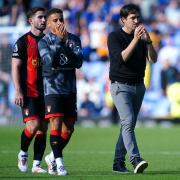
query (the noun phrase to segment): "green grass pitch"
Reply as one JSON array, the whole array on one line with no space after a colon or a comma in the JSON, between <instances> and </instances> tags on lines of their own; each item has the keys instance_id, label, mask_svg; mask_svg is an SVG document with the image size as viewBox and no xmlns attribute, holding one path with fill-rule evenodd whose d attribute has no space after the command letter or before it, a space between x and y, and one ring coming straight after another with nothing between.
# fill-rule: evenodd
<instances>
[{"instance_id":1,"label":"green grass pitch","mask_svg":"<svg viewBox=\"0 0 180 180\"><path fill-rule=\"evenodd\" d=\"M129 158L127 156L127 166L131 173L125 175L112 172L112 164L115 142L117 138L119 130L119 127L103 128L84 128L76 126L74 134L69 144L64 152L65 165L69 173L69 175L65 177L61 177L45 174L31 174L32 158L32 143L29 149L29 169L27 173L20 173L17 167L17 156L19 149L19 145L20 135L23 127L11 126L10 127L4 126L0 126L0 179L46 179L57 179L57 178L69 180L69 179L76 180L148 180L169 180L180 179L180 127L162 128L137 128L136 131L138 143L142 156L145 159L149 162L149 166L145 172L137 175L133 174L133 168L129 162ZM50 152L49 136L48 134L46 153ZM43 160L42 166L46 169L46 165Z\"/></svg>"}]
</instances>

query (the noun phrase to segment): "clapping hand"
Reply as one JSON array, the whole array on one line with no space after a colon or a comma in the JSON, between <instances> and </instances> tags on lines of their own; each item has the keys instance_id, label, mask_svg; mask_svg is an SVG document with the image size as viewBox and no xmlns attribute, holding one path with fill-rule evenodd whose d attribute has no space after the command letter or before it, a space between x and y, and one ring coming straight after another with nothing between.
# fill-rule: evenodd
<instances>
[{"instance_id":1,"label":"clapping hand","mask_svg":"<svg viewBox=\"0 0 180 180\"><path fill-rule=\"evenodd\" d=\"M151 40L149 35L147 31L143 25L139 25L135 30L134 35L134 37L138 39L138 40L141 39L145 40L146 42L150 42Z\"/></svg>"}]
</instances>

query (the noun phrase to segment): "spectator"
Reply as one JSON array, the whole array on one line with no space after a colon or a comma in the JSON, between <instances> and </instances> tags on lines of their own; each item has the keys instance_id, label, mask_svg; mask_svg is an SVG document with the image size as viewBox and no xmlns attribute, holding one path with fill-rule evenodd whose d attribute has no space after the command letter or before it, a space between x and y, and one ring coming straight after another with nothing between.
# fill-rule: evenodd
<instances>
[{"instance_id":1,"label":"spectator","mask_svg":"<svg viewBox=\"0 0 180 180\"><path fill-rule=\"evenodd\" d=\"M25 9L24 5L23 0L16 0L13 6L12 5L11 16L11 20L10 24L14 26L14 25L21 26L25 26L26 24L26 20Z\"/></svg>"},{"instance_id":2,"label":"spectator","mask_svg":"<svg viewBox=\"0 0 180 180\"><path fill-rule=\"evenodd\" d=\"M178 81L178 70L176 69L177 68L171 65L169 60L167 59L165 60L164 60L162 64L161 77L161 87L165 95L166 95L167 87L169 85L174 83Z\"/></svg>"},{"instance_id":3,"label":"spectator","mask_svg":"<svg viewBox=\"0 0 180 180\"><path fill-rule=\"evenodd\" d=\"M87 117L85 118L92 117L90 118L94 117L93 118L97 117L98 113L98 110L95 105L94 102L89 99L89 95L87 92L84 96L84 100L81 105L79 112L80 117Z\"/></svg>"},{"instance_id":4,"label":"spectator","mask_svg":"<svg viewBox=\"0 0 180 180\"><path fill-rule=\"evenodd\" d=\"M10 2L9 4L8 0L1 0L0 7L0 26L6 26L10 24L10 17L9 13L11 9Z\"/></svg>"},{"instance_id":5,"label":"spectator","mask_svg":"<svg viewBox=\"0 0 180 180\"><path fill-rule=\"evenodd\" d=\"M1 34L0 37L1 41L0 52L0 114L3 115L8 116L10 112L9 105L8 92L8 88L10 81L10 66L11 52L11 48L8 42L8 38L7 34Z\"/></svg>"},{"instance_id":6,"label":"spectator","mask_svg":"<svg viewBox=\"0 0 180 180\"><path fill-rule=\"evenodd\" d=\"M105 79L103 79L104 69L108 68L107 60L107 48L105 44L107 38L107 34L119 28L120 28L119 16L119 12L122 6L126 3L133 2L138 5L139 5L142 11L142 19L148 30L154 46L159 53L158 57L158 61L155 65L147 66L147 73L145 82L147 82L149 88L145 95L143 107L147 107L150 109L145 113L150 116L155 115L167 114L168 106L161 106L156 104L158 101L160 105L163 102L168 101L167 97L162 94L161 77L161 72L163 68L163 62L166 58L170 60L170 66L175 67L179 72L180 68L180 56L179 52L180 43L179 39L180 35L179 26L180 25L179 20L179 2L176 0L100 0L42 0L32 0L28 1L22 0L0 0L0 26L13 25L13 30L7 26L0 29L0 32L7 33L9 30L8 39L9 43L13 44L20 36L29 30L26 24L26 18L23 14L31 7L41 5L47 8L56 7L63 9L64 13L64 18L67 29L79 36L81 36L83 52L86 61L83 66L83 84L81 79L76 80L80 82L80 86L83 87L82 94L80 95L81 99L78 100L78 107L81 105L82 99L89 87L89 79L95 76L95 80L100 86L100 98L103 108L100 114L104 116L109 113L105 109L109 109L104 102L110 99L108 93L106 93L103 87L105 83ZM9 58L7 55L6 60L2 60L3 65L5 68L9 68L8 64ZM0 50L0 54L8 54L9 48ZM18 27L18 32L15 28L20 25L21 28ZM142 112L145 112L142 107ZM4 41L3 39L0 44Z\"/></svg>"}]
</instances>

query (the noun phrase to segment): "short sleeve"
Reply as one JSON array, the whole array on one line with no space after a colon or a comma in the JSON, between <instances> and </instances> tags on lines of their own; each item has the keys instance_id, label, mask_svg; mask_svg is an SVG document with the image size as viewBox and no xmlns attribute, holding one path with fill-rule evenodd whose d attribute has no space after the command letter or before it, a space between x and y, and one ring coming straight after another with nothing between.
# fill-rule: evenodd
<instances>
[{"instance_id":1,"label":"short sleeve","mask_svg":"<svg viewBox=\"0 0 180 180\"><path fill-rule=\"evenodd\" d=\"M26 52L25 41L24 43L23 39L19 38L21 39L18 39L14 46L12 52L13 50L12 55L12 57L17 58L22 60L25 59L25 50Z\"/></svg>"},{"instance_id":2,"label":"short sleeve","mask_svg":"<svg viewBox=\"0 0 180 180\"><path fill-rule=\"evenodd\" d=\"M121 39L120 41L118 37L117 37L115 32L113 32L109 34L107 43L109 52L110 60L111 58L115 59L120 60L122 59L121 53L123 50L121 42Z\"/></svg>"}]
</instances>

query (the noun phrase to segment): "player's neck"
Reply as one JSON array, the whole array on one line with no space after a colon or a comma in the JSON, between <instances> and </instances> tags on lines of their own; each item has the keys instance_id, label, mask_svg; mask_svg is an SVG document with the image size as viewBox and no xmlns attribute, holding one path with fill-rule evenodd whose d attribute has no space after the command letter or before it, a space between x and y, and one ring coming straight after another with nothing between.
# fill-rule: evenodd
<instances>
[{"instance_id":1,"label":"player's neck","mask_svg":"<svg viewBox=\"0 0 180 180\"><path fill-rule=\"evenodd\" d=\"M133 32L133 30L125 26L124 25L122 29L128 34L132 34Z\"/></svg>"},{"instance_id":2,"label":"player's neck","mask_svg":"<svg viewBox=\"0 0 180 180\"><path fill-rule=\"evenodd\" d=\"M41 36L43 33L44 32L37 29L33 28L31 28L32 35L33 34L36 36Z\"/></svg>"}]
</instances>

